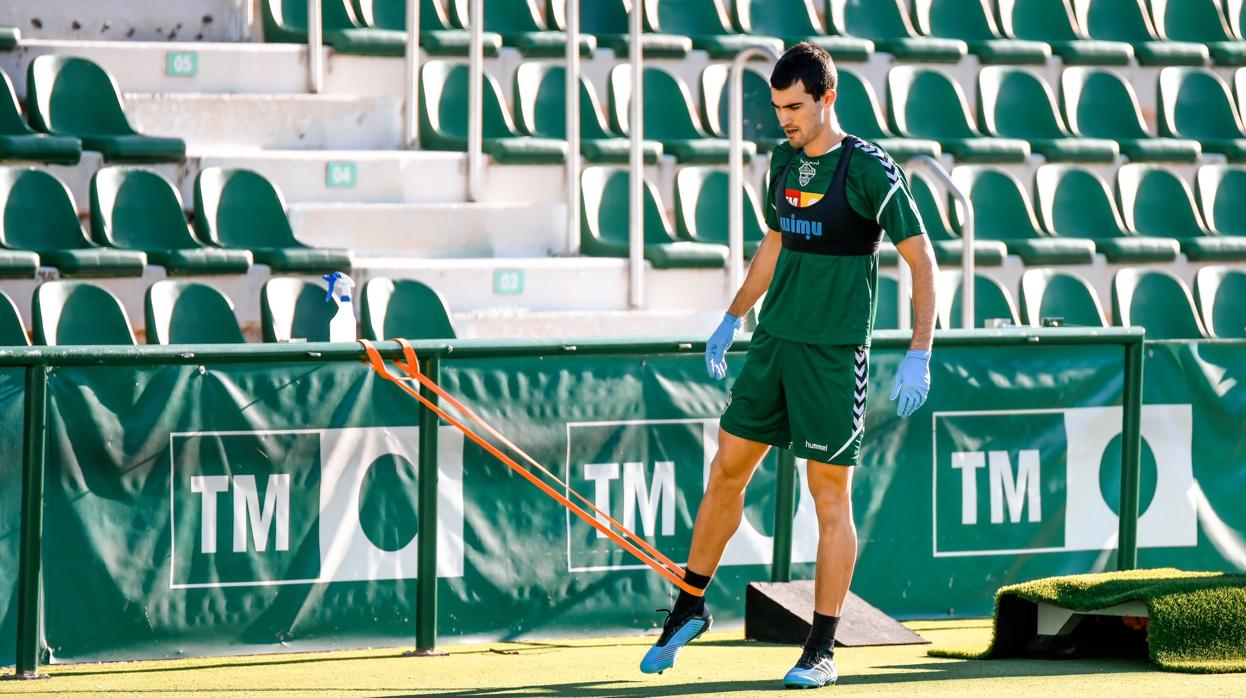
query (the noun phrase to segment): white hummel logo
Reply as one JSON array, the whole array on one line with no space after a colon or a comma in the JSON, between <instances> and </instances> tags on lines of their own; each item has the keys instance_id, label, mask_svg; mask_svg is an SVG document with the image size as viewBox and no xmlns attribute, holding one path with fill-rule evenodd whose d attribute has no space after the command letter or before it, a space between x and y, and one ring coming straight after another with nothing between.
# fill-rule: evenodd
<instances>
[{"instance_id":1,"label":"white hummel logo","mask_svg":"<svg viewBox=\"0 0 1246 698\"><path fill-rule=\"evenodd\" d=\"M808 448L825 452L829 450L828 446L824 445L816 444L810 442L806 440L805 443L805 447Z\"/></svg>"},{"instance_id":2,"label":"white hummel logo","mask_svg":"<svg viewBox=\"0 0 1246 698\"><path fill-rule=\"evenodd\" d=\"M816 162L809 161L802 158L801 164L798 170L799 179L798 180L801 187L807 186L816 173Z\"/></svg>"}]
</instances>

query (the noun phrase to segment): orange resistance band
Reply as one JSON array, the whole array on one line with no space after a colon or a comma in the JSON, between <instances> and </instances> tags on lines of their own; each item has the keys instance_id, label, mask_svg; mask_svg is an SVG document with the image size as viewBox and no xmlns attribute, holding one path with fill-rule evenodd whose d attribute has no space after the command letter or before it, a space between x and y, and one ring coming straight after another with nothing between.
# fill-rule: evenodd
<instances>
[{"instance_id":1,"label":"orange resistance band","mask_svg":"<svg viewBox=\"0 0 1246 698\"><path fill-rule=\"evenodd\" d=\"M379 353L368 340L359 340L366 352L371 367L384 378L394 383L440 417L460 430L469 438L583 520L683 590L698 596L704 595L704 591L684 582L682 568L658 551L646 541L611 517L540 464L421 372L414 350L406 340L398 339L406 362L394 362L409 377L405 378L391 374ZM585 504L596 516L587 512L432 402L408 384L411 379L417 381L497 439L538 470Z\"/></svg>"}]
</instances>

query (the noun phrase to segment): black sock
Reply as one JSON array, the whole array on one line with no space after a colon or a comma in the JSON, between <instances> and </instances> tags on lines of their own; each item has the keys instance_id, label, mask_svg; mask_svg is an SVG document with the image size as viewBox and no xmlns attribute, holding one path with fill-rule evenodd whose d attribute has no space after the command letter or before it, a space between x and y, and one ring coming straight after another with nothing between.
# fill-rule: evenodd
<instances>
[{"instance_id":1,"label":"black sock","mask_svg":"<svg viewBox=\"0 0 1246 698\"><path fill-rule=\"evenodd\" d=\"M833 653L834 645L834 638L840 617L824 615L815 611L811 630L804 646L805 649Z\"/></svg>"},{"instance_id":2,"label":"black sock","mask_svg":"<svg viewBox=\"0 0 1246 698\"><path fill-rule=\"evenodd\" d=\"M681 589L672 611L673 615L699 615L704 609L704 597L695 595ZM711 581L711 576L700 575L685 568L684 582L703 591Z\"/></svg>"}]
</instances>

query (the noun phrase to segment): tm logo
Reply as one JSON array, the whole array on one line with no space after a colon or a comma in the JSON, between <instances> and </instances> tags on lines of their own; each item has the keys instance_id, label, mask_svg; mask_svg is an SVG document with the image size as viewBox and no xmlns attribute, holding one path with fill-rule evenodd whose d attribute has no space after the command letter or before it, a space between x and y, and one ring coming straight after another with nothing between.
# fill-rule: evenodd
<instances>
[{"instance_id":1,"label":"tm logo","mask_svg":"<svg viewBox=\"0 0 1246 698\"><path fill-rule=\"evenodd\" d=\"M692 525L707 482L711 459L717 448L718 422L712 419L675 419L570 423L567 427L568 440L565 478L571 487L591 498L596 507L652 543L675 562L686 561L691 539ZM746 495L744 520L725 550L720 565L771 564L773 545L775 455L770 454L762 463ZM568 561L571 572L646 568L607 539L604 534L567 512ZM797 536L793 544L793 562L812 562L816 558L817 520L811 496L802 483L794 524ZM805 461L797 460L798 476L803 484L805 477ZM608 523L599 513L598 521Z\"/></svg>"},{"instance_id":2,"label":"tm logo","mask_svg":"<svg viewBox=\"0 0 1246 698\"><path fill-rule=\"evenodd\" d=\"M170 436L171 553L170 588L212 588L416 578L418 551L418 427L176 433ZM439 436L438 571L440 576L459 577L463 569L462 434L452 427L443 427Z\"/></svg>"},{"instance_id":3,"label":"tm logo","mask_svg":"<svg viewBox=\"0 0 1246 698\"><path fill-rule=\"evenodd\" d=\"M1110 549L1116 546L1119 506L1122 408L1116 407L1001 412L943 412L934 414L934 481L933 553L935 557ZM1190 405L1151 405L1143 407L1139 545L1146 547L1185 547L1197 545L1196 484L1192 472L1192 418Z\"/></svg>"}]
</instances>

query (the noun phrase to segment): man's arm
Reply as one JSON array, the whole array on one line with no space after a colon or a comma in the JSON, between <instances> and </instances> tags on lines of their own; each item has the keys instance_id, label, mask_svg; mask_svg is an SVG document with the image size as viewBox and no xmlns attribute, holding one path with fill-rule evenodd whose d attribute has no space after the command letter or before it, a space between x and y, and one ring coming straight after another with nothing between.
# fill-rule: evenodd
<instances>
[{"instance_id":1,"label":"man's arm","mask_svg":"<svg viewBox=\"0 0 1246 698\"><path fill-rule=\"evenodd\" d=\"M932 346L932 336L935 320L935 279L938 269L928 237L924 235L917 235L903 240L896 245L896 249L906 262L911 270L914 319L910 349L930 352Z\"/></svg>"},{"instance_id":2,"label":"man's arm","mask_svg":"<svg viewBox=\"0 0 1246 698\"><path fill-rule=\"evenodd\" d=\"M782 246L781 234L773 230L768 232L751 261L745 279L729 307L728 313L738 318L744 316L756 303L761 296L768 288L772 279L780 250Z\"/></svg>"}]
</instances>

